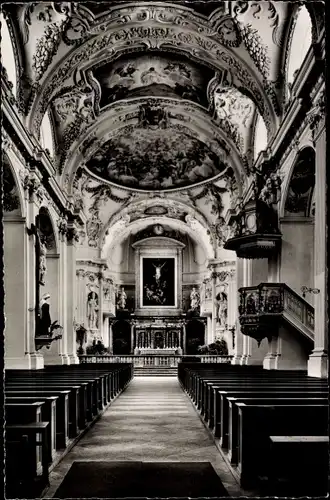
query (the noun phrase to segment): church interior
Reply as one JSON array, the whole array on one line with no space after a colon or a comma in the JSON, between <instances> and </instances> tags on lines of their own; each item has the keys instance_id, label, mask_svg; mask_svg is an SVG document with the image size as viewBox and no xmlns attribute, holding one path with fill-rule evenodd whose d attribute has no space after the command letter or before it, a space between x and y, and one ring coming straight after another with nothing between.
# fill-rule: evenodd
<instances>
[{"instance_id":1,"label":"church interior","mask_svg":"<svg viewBox=\"0 0 330 500\"><path fill-rule=\"evenodd\" d=\"M3 259L5 498L158 498L327 496L328 490L328 379L327 206L325 100L325 23L323 2L225 1L115 1L99 2L48 2L4 3L1 8L1 131Z\"/></svg>"}]
</instances>

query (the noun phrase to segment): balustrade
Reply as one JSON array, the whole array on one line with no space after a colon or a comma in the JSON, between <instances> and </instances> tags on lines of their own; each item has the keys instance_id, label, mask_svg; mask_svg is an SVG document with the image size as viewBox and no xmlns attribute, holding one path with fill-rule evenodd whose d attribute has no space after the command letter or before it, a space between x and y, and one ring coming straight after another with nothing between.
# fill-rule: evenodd
<instances>
[{"instance_id":1,"label":"balustrade","mask_svg":"<svg viewBox=\"0 0 330 500\"><path fill-rule=\"evenodd\" d=\"M230 363L233 356L213 355L188 356L176 355L158 355L154 354L142 355L114 355L106 354L104 355L80 355L79 357L80 363L132 363L136 367L164 366L169 367L177 367L182 360L183 356L187 360L192 359L192 361L196 360L196 357L200 358L202 363Z\"/></svg>"}]
</instances>

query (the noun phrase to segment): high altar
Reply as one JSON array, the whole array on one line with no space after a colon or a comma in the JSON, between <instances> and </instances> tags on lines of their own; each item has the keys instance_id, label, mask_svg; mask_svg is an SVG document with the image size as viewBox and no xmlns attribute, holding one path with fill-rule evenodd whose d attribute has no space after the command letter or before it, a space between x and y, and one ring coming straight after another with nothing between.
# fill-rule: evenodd
<instances>
[{"instance_id":1,"label":"high altar","mask_svg":"<svg viewBox=\"0 0 330 500\"><path fill-rule=\"evenodd\" d=\"M186 341L186 319L182 309L182 251L185 245L178 241L164 237L152 238L152 245L148 239L136 242L132 245L135 253L135 306L133 315L124 309L125 302L121 300L117 309L116 319L110 319L112 338L120 338L122 342L128 344L130 352L136 354L181 354L185 351ZM114 350L120 351L120 345L118 340L116 346L114 341Z\"/></svg>"}]
</instances>

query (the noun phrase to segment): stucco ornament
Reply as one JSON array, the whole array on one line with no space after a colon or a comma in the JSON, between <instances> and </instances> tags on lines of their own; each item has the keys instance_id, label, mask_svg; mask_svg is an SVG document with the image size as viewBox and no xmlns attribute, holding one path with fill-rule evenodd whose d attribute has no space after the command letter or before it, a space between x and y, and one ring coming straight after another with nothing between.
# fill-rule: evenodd
<instances>
[{"instance_id":1,"label":"stucco ornament","mask_svg":"<svg viewBox=\"0 0 330 500\"><path fill-rule=\"evenodd\" d=\"M40 80L51 63L54 56L57 52L61 42L62 34L64 30L68 23L68 18L61 20L59 24L52 23L45 28L44 34L38 41L36 47L36 51L33 57L33 61L32 65L35 75L36 82Z\"/></svg>"},{"instance_id":2,"label":"stucco ornament","mask_svg":"<svg viewBox=\"0 0 330 500\"><path fill-rule=\"evenodd\" d=\"M87 222L86 227L88 241L88 245L95 248L98 246L100 232L103 226L102 221L100 220L98 212L94 212L91 217Z\"/></svg>"}]
</instances>

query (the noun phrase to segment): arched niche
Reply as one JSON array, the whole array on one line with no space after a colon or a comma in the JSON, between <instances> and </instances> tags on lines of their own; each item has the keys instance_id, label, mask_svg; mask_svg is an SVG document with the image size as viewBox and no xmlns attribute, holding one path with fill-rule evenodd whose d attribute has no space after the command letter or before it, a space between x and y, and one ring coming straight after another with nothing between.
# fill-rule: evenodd
<instances>
[{"instance_id":1,"label":"arched niche","mask_svg":"<svg viewBox=\"0 0 330 500\"><path fill-rule=\"evenodd\" d=\"M39 265L45 267L42 279L40 279L40 267L39 268L39 281L37 285L37 298L39 305L42 298L45 294L50 294L50 316L52 322L59 321L60 313L60 298L61 294L60 283L60 258L57 247L57 241L52 218L48 209L42 206L36 218L36 227L38 228L41 251L37 256L39 261ZM56 364L59 362L60 346L60 342L53 342L49 349L41 349L44 355L45 365L50 364Z\"/></svg>"},{"instance_id":2,"label":"arched niche","mask_svg":"<svg viewBox=\"0 0 330 500\"><path fill-rule=\"evenodd\" d=\"M297 18L292 37L291 44L289 48L289 56L287 74L286 76L289 87L293 84L297 73L299 71L312 43L312 24L309 12L305 6L301 6Z\"/></svg>"},{"instance_id":3,"label":"arched niche","mask_svg":"<svg viewBox=\"0 0 330 500\"><path fill-rule=\"evenodd\" d=\"M14 50L6 19L4 17L2 13L0 13L1 33L1 65L3 65L6 70L8 77L9 82L11 82L13 86L12 91L16 98L17 92L17 70L15 60Z\"/></svg>"},{"instance_id":4,"label":"arched niche","mask_svg":"<svg viewBox=\"0 0 330 500\"><path fill-rule=\"evenodd\" d=\"M311 217L312 211L312 202L314 190L315 178L315 153L312 147L307 146L299 152L294 162L288 179L288 183L284 199L282 212L284 216L280 219L281 223L282 242L280 275L280 281L284 282L300 295L302 295L301 286L314 287L314 216ZM309 295L305 298L313 304L313 294L307 294Z\"/></svg>"}]
</instances>

